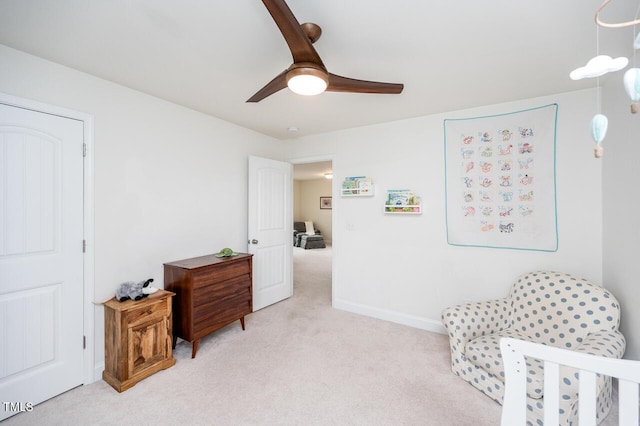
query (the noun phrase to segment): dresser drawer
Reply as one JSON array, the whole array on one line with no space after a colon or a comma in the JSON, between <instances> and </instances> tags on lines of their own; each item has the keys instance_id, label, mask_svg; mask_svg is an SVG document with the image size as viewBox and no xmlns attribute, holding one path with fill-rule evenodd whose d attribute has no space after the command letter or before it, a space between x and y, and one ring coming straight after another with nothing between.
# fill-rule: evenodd
<instances>
[{"instance_id":1,"label":"dresser drawer","mask_svg":"<svg viewBox=\"0 0 640 426\"><path fill-rule=\"evenodd\" d=\"M244 294L249 292L251 287L251 280L249 275L242 275L225 281L213 283L194 289L193 296L193 304L196 308L201 305L217 300L222 300L230 298L237 294L242 293Z\"/></svg>"},{"instance_id":2,"label":"dresser drawer","mask_svg":"<svg viewBox=\"0 0 640 426\"><path fill-rule=\"evenodd\" d=\"M207 334L212 330L218 329L250 313L251 313L251 296L248 289L242 293L236 294L223 300L218 300L207 303L195 308L194 315L194 334L197 336L203 334Z\"/></svg>"},{"instance_id":3,"label":"dresser drawer","mask_svg":"<svg viewBox=\"0 0 640 426\"><path fill-rule=\"evenodd\" d=\"M146 303L142 306L133 308L126 313L126 321L130 328L146 322L155 320L169 315L168 304L165 300L159 300L154 303Z\"/></svg>"},{"instance_id":4,"label":"dresser drawer","mask_svg":"<svg viewBox=\"0 0 640 426\"><path fill-rule=\"evenodd\" d=\"M223 295L213 298L202 299L200 304L194 304L194 320L197 321L204 317L208 317L211 314L215 314L227 309L226 306L237 304L242 304L242 308L244 309L245 305L250 304L251 298L250 288L246 285L241 287L236 287L233 292L228 292ZM246 299L247 304L243 303Z\"/></svg>"},{"instance_id":5,"label":"dresser drawer","mask_svg":"<svg viewBox=\"0 0 640 426\"><path fill-rule=\"evenodd\" d=\"M251 270L249 262L245 260L228 264L223 267L205 269L193 273L193 288L196 289L210 284L227 280L236 277L250 274Z\"/></svg>"}]
</instances>

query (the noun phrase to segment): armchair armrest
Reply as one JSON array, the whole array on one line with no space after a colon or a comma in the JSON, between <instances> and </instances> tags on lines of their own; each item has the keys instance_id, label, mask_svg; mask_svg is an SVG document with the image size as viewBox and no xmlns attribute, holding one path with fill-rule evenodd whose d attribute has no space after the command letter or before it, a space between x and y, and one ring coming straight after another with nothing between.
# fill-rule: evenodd
<instances>
[{"instance_id":1,"label":"armchair armrest","mask_svg":"<svg viewBox=\"0 0 640 426\"><path fill-rule=\"evenodd\" d=\"M461 374L457 371L457 365L467 360L464 354L464 349L468 341L478 337L499 332L510 326L511 314L510 302L507 298L488 301L463 304L446 308L442 312L442 321L445 329L448 333L451 353L452 370L457 374Z\"/></svg>"},{"instance_id":2,"label":"armchair armrest","mask_svg":"<svg viewBox=\"0 0 640 426\"><path fill-rule=\"evenodd\" d=\"M598 355L609 358L622 358L626 347L626 340L620 331L616 330L606 330L590 333L589 333L581 343L575 350L593 355Z\"/></svg>"},{"instance_id":3,"label":"armchair armrest","mask_svg":"<svg viewBox=\"0 0 640 426\"><path fill-rule=\"evenodd\" d=\"M626 347L626 341L623 335L617 330L604 330L596 332L589 333L581 343L581 344L574 349L575 351L608 358L622 358ZM579 371L575 368L563 366L560 370L560 389L561 395L566 395L573 399L577 398L579 385ZM605 384L606 377L597 373L597 393L599 394Z\"/></svg>"}]
</instances>

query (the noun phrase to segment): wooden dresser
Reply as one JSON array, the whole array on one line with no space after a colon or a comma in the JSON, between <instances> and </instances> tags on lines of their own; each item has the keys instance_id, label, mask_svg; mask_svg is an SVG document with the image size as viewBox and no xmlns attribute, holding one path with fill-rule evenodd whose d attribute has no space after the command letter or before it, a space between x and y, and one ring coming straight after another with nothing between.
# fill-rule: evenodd
<instances>
[{"instance_id":1,"label":"wooden dresser","mask_svg":"<svg viewBox=\"0 0 640 426\"><path fill-rule=\"evenodd\" d=\"M172 292L159 290L147 297L138 301L129 300L121 302L114 298L104 303L105 327L105 369L103 373L103 379L119 392L123 391L133 386L138 382L160 370L173 366L175 362L172 353Z\"/></svg>"},{"instance_id":2,"label":"wooden dresser","mask_svg":"<svg viewBox=\"0 0 640 426\"><path fill-rule=\"evenodd\" d=\"M192 350L192 358L195 358L200 338L235 321L240 320L243 331L245 327L244 316L252 312L252 254L241 253L233 257L219 258L214 255L209 255L172 262L164 263L164 288L176 294L173 300L173 348L178 337L193 343Z\"/></svg>"}]
</instances>

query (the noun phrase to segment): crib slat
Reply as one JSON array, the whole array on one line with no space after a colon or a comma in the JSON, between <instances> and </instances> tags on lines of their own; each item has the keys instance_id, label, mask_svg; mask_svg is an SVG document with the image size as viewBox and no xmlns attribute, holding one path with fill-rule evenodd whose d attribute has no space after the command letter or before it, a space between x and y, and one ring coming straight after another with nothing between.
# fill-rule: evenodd
<instances>
[{"instance_id":1,"label":"crib slat","mask_svg":"<svg viewBox=\"0 0 640 426\"><path fill-rule=\"evenodd\" d=\"M559 424L559 364L549 361L544 361L544 424L549 425L555 425Z\"/></svg>"},{"instance_id":2,"label":"crib slat","mask_svg":"<svg viewBox=\"0 0 640 426\"><path fill-rule=\"evenodd\" d=\"M579 422L580 426L596 426L596 374L585 370L580 370L579 375Z\"/></svg>"},{"instance_id":3,"label":"crib slat","mask_svg":"<svg viewBox=\"0 0 640 426\"><path fill-rule=\"evenodd\" d=\"M619 424L623 426L636 426L640 424L639 407L638 403L639 399L639 388L637 383L631 382L620 378L618 383L619 401Z\"/></svg>"},{"instance_id":4,"label":"crib slat","mask_svg":"<svg viewBox=\"0 0 640 426\"><path fill-rule=\"evenodd\" d=\"M502 356L504 361L505 371L505 380L511 385L505 391L501 421L501 426L526 425L526 372L527 370L524 356L520 350L510 345L509 341L503 338L500 343Z\"/></svg>"}]
</instances>

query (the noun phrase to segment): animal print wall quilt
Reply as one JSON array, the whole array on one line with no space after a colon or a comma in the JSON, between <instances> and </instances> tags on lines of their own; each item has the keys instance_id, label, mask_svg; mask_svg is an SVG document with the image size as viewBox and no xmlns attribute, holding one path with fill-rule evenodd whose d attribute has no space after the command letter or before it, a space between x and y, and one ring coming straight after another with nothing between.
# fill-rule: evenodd
<instances>
[{"instance_id":1,"label":"animal print wall quilt","mask_svg":"<svg viewBox=\"0 0 640 426\"><path fill-rule=\"evenodd\" d=\"M445 162L445 186L447 230L448 243L453 245L545 251L557 251L558 245L555 168L555 155L557 112L557 103L516 112L489 116L449 119L444 120Z\"/></svg>"}]
</instances>

